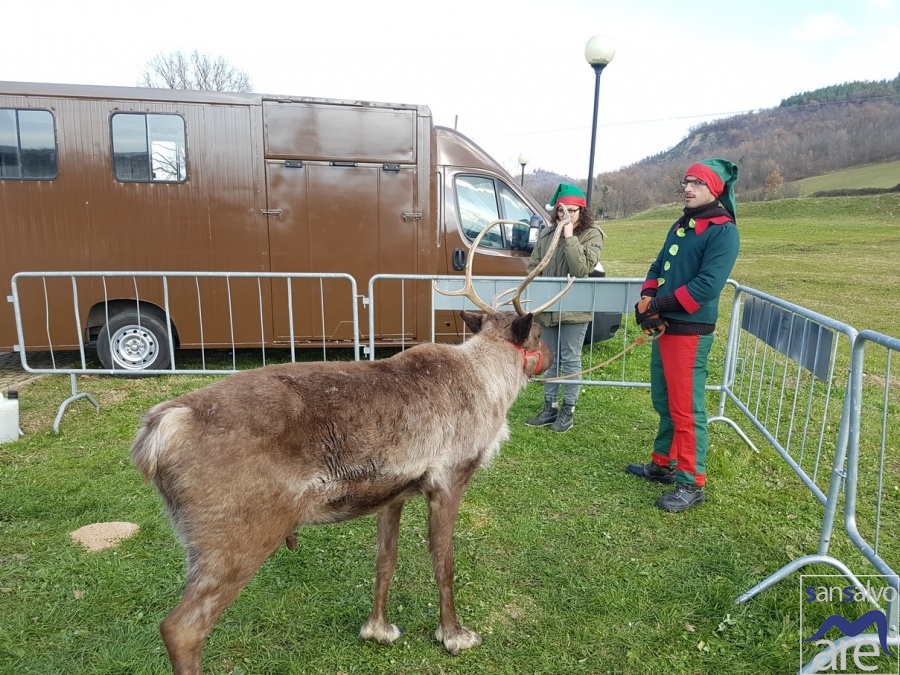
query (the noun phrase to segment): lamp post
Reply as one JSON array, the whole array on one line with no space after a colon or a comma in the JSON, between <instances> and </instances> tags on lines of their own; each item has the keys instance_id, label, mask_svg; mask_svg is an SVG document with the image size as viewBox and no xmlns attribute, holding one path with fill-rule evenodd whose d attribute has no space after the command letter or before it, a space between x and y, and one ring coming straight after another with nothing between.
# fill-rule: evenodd
<instances>
[{"instance_id":1,"label":"lamp post","mask_svg":"<svg viewBox=\"0 0 900 675\"><path fill-rule=\"evenodd\" d=\"M585 57L589 65L595 70L595 89L590 156L587 190L586 196L587 208L591 208L591 199L594 174L594 163L596 143L600 83L600 77L603 70L613 59L615 52L615 47L611 39L604 35L598 34L589 39L585 48Z\"/></svg>"},{"instance_id":2,"label":"lamp post","mask_svg":"<svg viewBox=\"0 0 900 675\"><path fill-rule=\"evenodd\" d=\"M523 153L518 156L518 162L521 166L521 174L520 185L524 187L524 178L525 166L529 161L530 158L525 154Z\"/></svg>"}]
</instances>

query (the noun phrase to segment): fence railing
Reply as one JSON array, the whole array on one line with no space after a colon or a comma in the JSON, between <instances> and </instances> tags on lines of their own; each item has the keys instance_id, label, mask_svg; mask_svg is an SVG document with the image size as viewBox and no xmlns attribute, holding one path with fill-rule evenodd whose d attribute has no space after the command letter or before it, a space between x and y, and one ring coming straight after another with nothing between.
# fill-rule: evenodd
<instances>
[{"instance_id":1,"label":"fence railing","mask_svg":"<svg viewBox=\"0 0 900 675\"><path fill-rule=\"evenodd\" d=\"M465 297L443 295L435 289L460 290L463 280L459 276L377 275L368 280L368 296L358 296L355 279L347 274L277 274L180 272L28 272L12 277L12 294L22 367L35 374L69 374L73 395L62 404L53 427L57 430L66 405L82 397L97 407L91 395L78 392L76 378L80 374L132 374L129 350L165 348L172 357L166 368L141 370L139 374L223 374L268 362L273 344L284 349L293 363L299 347L320 349L320 359L328 360L331 345L352 347L352 357L359 360L362 331L357 309L359 300L367 310L367 356L374 361L379 344L405 349L421 338L423 321L429 323L427 335L431 341L459 341L468 337L457 311L478 309ZM737 602L747 601L810 563L831 565L856 586L863 588L855 572L828 551L843 498L843 526L851 542L897 592L887 604L890 645L900 645L900 595L895 568L886 561L900 559L900 542L882 531L885 509L896 509L900 458L895 430L900 416L900 380L897 362L900 340L853 327L784 300L729 281L735 292L730 309L719 321L726 335L721 382L706 386L717 399L717 410L709 422L725 422L755 451L752 435L764 438L823 507L816 553L800 556L738 597ZM621 357L617 363L571 381L590 386L649 387L648 373L628 366L628 345L641 334L630 319L643 279L577 279L569 293L546 311L578 311L623 316L622 329L610 340L585 346L585 368L621 348ZM134 306L131 331L91 333L90 326L108 325L110 307L119 312L124 291ZM524 308L541 304L561 291L565 280L538 278L524 291ZM506 277L475 277L477 294L490 303L520 281ZM87 349L92 338L111 360L107 368ZM87 287L103 301L88 309L81 303ZM239 361L237 353L246 346L259 352L253 361ZM75 352L73 362L58 362L60 344ZM29 362L31 352L50 353L49 365ZM381 321L390 314L390 338L385 342ZM213 350L227 349L227 359L208 357ZM178 345L189 348L188 356L175 356ZM810 662L801 672L814 672L817 664Z\"/></svg>"}]
</instances>

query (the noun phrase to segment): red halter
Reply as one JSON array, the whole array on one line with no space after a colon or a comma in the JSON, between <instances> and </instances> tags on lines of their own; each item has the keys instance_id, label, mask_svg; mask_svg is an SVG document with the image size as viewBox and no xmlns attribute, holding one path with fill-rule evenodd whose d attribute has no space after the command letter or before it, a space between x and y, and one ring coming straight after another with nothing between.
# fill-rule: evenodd
<instances>
[{"instance_id":1,"label":"red halter","mask_svg":"<svg viewBox=\"0 0 900 675\"><path fill-rule=\"evenodd\" d=\"M512 341L507 340L523 357L523 371L527 371L527 359L532 356L537 355L538 357L538 362L534 372L540 372L543 362L543 356L541 350L528 351L512 342Z\"/></svg>"}]
</instances>

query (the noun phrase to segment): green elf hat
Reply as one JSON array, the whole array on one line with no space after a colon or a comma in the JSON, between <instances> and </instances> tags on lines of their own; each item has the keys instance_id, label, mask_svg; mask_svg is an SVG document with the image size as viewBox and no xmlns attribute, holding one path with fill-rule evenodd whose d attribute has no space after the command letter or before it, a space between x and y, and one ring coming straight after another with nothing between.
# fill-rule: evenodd
<instances>
[{"instance_id":1,"label":"green elf hat","mask_svg":"<svg viewBox=\"0 0 900 675\"><path fill-rule=\"evenodd\" d=\"M710 158L691 165L686 172L685 176L691 175L704 181L722 205L736 221L735 210L735 204L734 185L738 177L738 167L729 160L718 158Z\"/></svg>"},{"instance_id":2,"label":"green elf hat","mask_svg":"<svg viewBox=\"0 0 900 675\"><path fill-rule=\"evenodd\" d=\"M577 187L573 185L561 183L559 184L553 197L547 207L548 211L552 211L561 204L574 205L583 208L587 206L585 194Z\"/></svg>"}]
</instances>

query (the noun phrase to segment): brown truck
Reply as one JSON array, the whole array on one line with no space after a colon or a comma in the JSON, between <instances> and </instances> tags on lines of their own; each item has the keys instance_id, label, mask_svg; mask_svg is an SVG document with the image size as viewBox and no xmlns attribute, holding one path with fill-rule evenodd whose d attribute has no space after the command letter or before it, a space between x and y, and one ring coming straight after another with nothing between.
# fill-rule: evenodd
<instances>
[{"instance_id":1,"label":"brown truck","mask_svg":"<svg viewBox=\"0 0 900 675\"><path fill-rule=\"evenodd\" d=\"M522 222L503 226L484 239L476 269L478 275L522 276L538 228L545 224L543 209L484 151L456 130L435 126L427 106L253 94L29 83L0 82L0 279L5 285L17 271L190 271L347 273L364 289L374 274L462 274L473 238L493 219ZM126 281L112 280L101 289L98 281L79 289L77 305L81 336L62 326L47 328L45 317L23 318L29 352L50 348L49 332L55 349L77 348L80 343L94 344L104 366L134 367L134 359L119 359L117 336L150 330L149 338L161 341L167 315L178 347L234 345L235 335L208 329L202 338L190 323L178 324L180 296L195 290L170 290L168 315L156 290L139 294ZM380 302L376 326L376 344L427 340L430 323L429 287L421 282L419 290L391 303ZM341 345L351 340L352 324L341 310L321 308L323 314L292 328L293 343ZM0 305L0 352L18 344L12 304ZM621 315L595 320L594 339L605 339L616 331ZM272 324L272 346L285 346L284 320L274 313L264 320ZM454 339L462 328L448 315L437 324L438 339ZM51 288L23 290L22 303L55 298ZM273 283L261 290L270 308L284 291ZM140 368L163 369L168 363L139 361ZM206 311L226 312L221 302Z\"/></svg>"}]
</instances>

